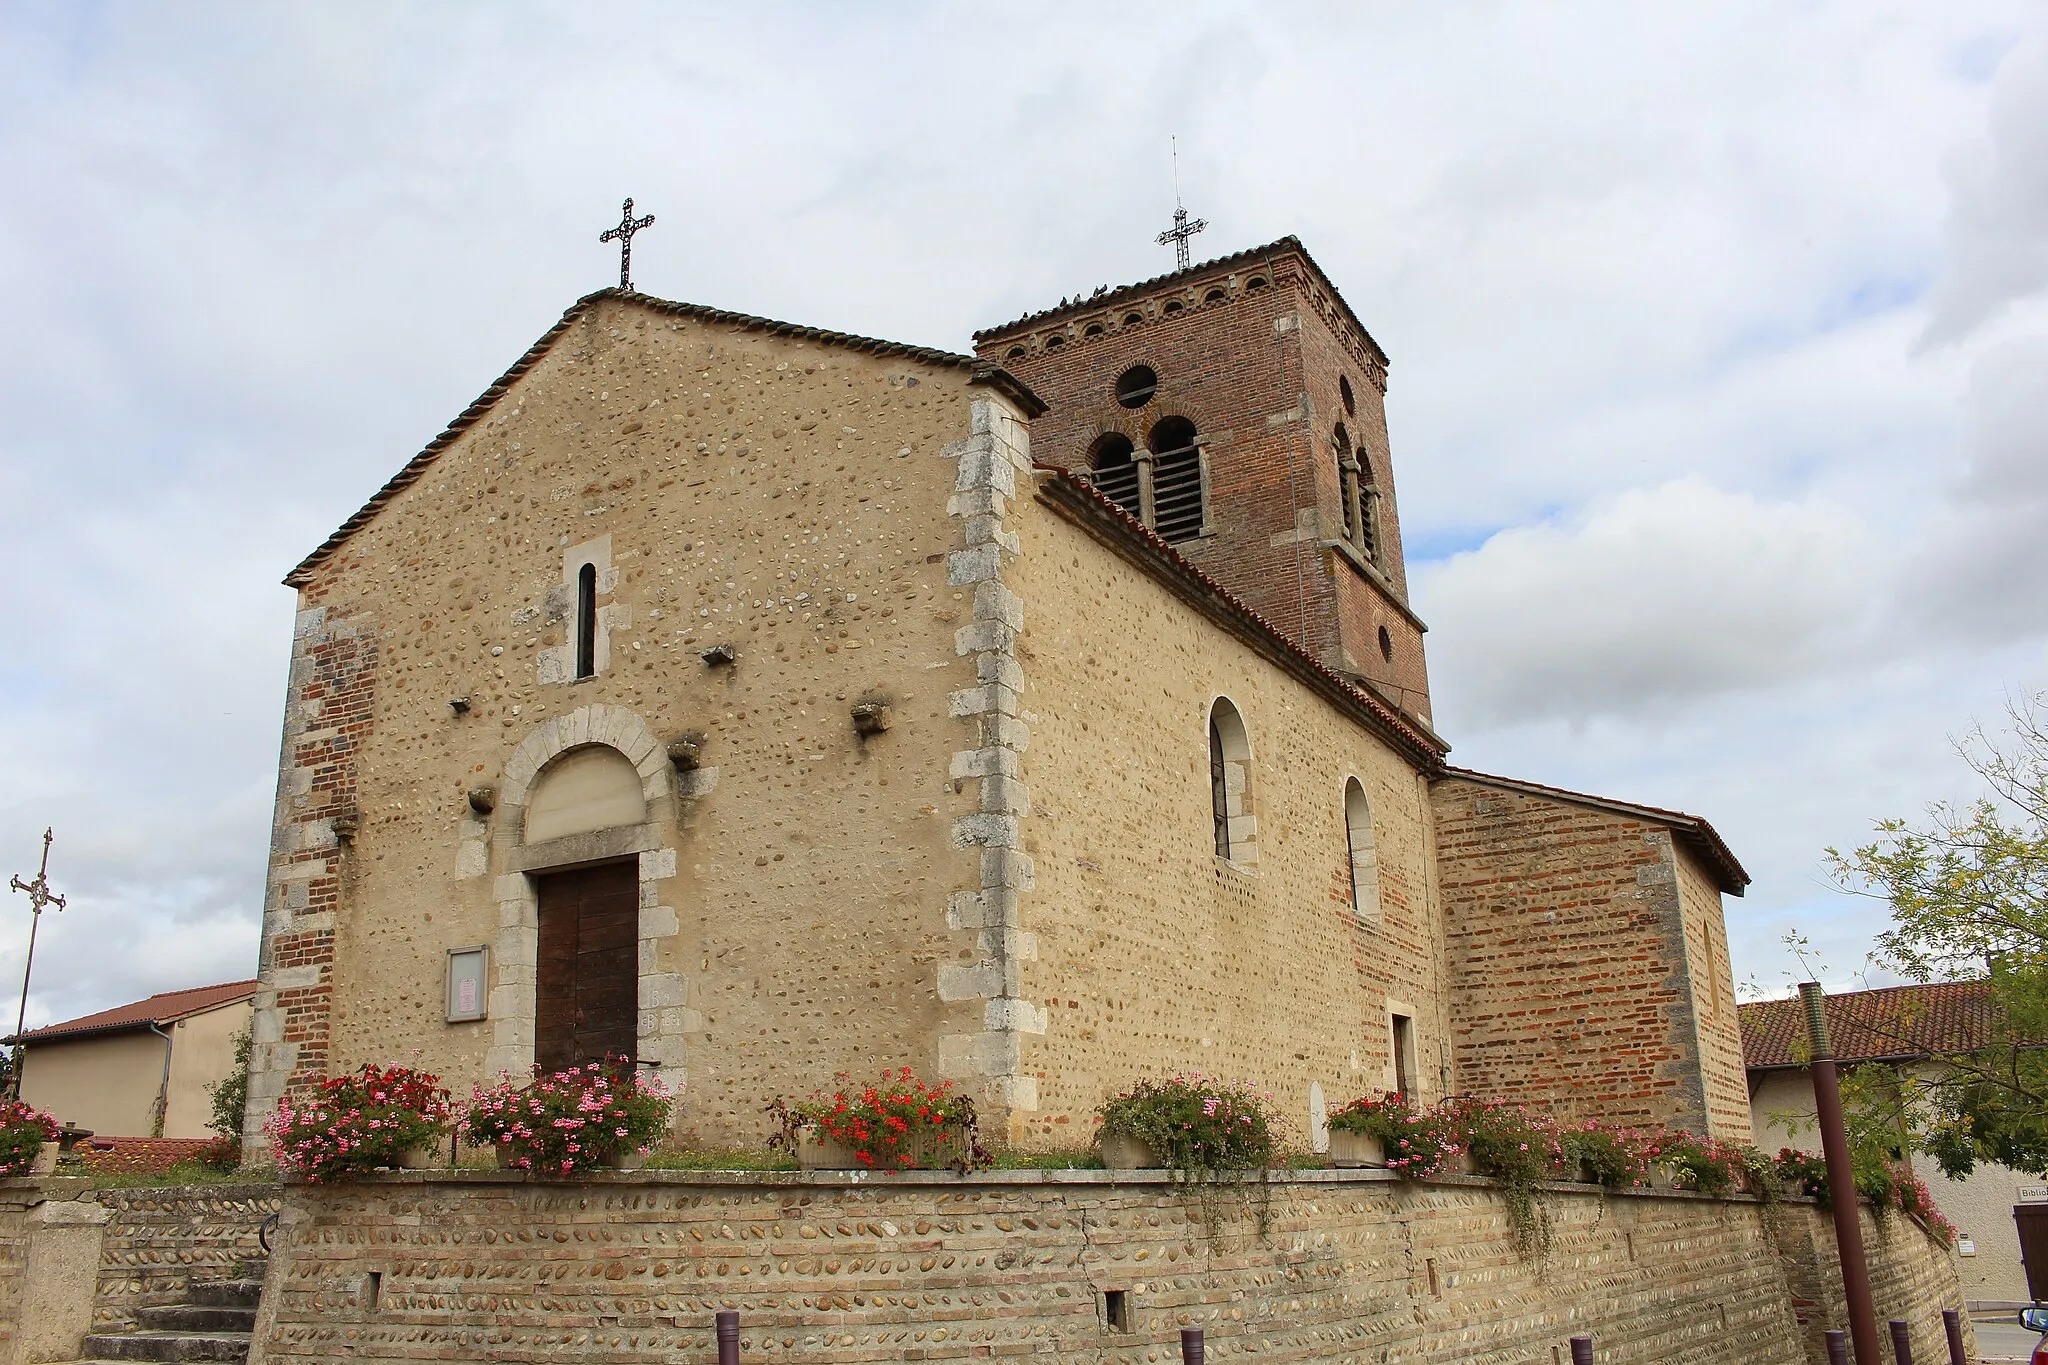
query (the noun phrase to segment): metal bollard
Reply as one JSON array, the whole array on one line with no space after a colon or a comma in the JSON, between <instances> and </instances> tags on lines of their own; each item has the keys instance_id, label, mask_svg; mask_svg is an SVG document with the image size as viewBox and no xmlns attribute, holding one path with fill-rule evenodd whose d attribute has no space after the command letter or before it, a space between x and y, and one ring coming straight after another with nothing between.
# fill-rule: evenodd
<instances>
[{"instance_id":1,"label":"metal bollard","mask_svg":"<svg viewBox=\"0 0 2048 1365\"><path fill-rule=\"evenodd\" d=\"M715 1313L715 1328L717 1347L718 1365L740 1365L739 1325L740 1314L734 1310L722 1310Z\"/></svg>"},{"instance_id":2,"label":"metal bollard","mask_svg":"<svg viewBox=\"0 0 2048 1365\"><path fill-rule=\"evenodd\" d=\"M1954 1310L1944 1310L1942 1315L1950 1365L1969 1365L1964 1349L1959 1311Z\"/></svg>"},{"instance_id":3,"label":"metal bollard","mask_svg":"<svg viewBox=\"0 0 2048 1365\"><path fill-rule=\"evenodd\" d=\"M1896 1365L1913 1365L1913 1359L1908 1322L1894 1318L1888 1324Z\"/></svg>"},{"instance_id":4,"label":"metal bollard","mask_svg":"<svg viewBox=\"0 0 2048 1365\"><path fill-rule=\"evenodd\" d=\"M1569 1339L1572 1365L1594 1365L1594 1344L1591 1336L1577 1336Z\"/></svg>"},{"instance_id":5,"label":"metal bollard","mask_svg":"<svg viewBox=\"0 0 2048 1365\"><path fill-rule=\"evenodd\" d=\"M1196 1328L1185 1328L1180 1331L1182 1362L1186 1365L1204 1365L1205 1357L1204 1329Z\"/></svg>"},{"instance_id":6,"label":"metal bollard","mask_svg":"<svg viewBox=\"0 0 2048 1365\"><path fill-rule=\"evenodd\" d=\"M1846 1334L1840 1330L1831 1330L1824 1333L1824 1338L1829 1365L1848 1365L1848 1352Z\"/></svg>"}]
</instances>

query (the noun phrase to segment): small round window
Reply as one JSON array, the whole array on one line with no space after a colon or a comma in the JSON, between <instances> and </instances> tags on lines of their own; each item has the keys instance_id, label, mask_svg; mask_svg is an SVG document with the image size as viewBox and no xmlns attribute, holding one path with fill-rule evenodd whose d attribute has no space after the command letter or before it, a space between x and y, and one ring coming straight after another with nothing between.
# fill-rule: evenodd
<instances>
[{"instance_id":1,"label":"small round window","mask_svg":"<svg viewBox=\"0 0 2048 1365\"><path fill-rule=\"evenodd\" d=\"M1155 396L1158 381L1156 373L1150 366L1138 365L1125 370L1116 380L1114 388L1116 399L1125 408L1135 410L1143 408Z\"/></svg>"}]
</instances>

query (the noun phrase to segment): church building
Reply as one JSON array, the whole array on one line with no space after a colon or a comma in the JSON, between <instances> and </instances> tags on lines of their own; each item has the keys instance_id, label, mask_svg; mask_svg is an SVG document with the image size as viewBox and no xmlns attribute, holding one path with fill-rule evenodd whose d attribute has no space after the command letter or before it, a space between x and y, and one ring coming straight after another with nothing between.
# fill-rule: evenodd
<instances>
[{"instance_id":1,"label":"church building","mask_svg":"<svg viewBox=\"0 0 2048 1365\"><path fill-rule=\"evenodd\" d=\"M1409 601L1387 420L1388 359L1299 240L1289 238L978 332L972 356L870 339L609 289L585 297L286 578L298 595L254 1028L249 1134L285 1092L365 1063L416 1059L454 1086L623 1054L679 1086L676 1140L718 1146L758 1141L766 1102L897 1065L953 1079L983 1107L985 1133L1024 1149L1084 1144L1098 1104L1139 1078L1195 1070L1267 1089L1302 1145L1320 1145L1323 1113L1369 1090L1496 1097L1747 1141L1751 1117L1720 902L1749 879L1709 823L1691 815L1454 768L1431 717L1423 621Z\"/></svg>"}]
</instances>

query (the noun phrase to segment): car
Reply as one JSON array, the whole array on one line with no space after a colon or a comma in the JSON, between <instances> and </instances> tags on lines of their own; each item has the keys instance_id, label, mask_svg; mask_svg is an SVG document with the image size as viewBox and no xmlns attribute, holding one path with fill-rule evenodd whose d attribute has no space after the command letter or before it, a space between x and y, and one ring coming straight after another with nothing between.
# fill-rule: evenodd
<instances>
[{"instance_id":1,"label":"car","mask_svg":"<svg viewBox=\"0 0 2048 1365\"><path fill-rule=\"evenodd\" d=\"M2021 1327L2044 1334L2033 1350L2029 1365L2048 1365L2048 1307L2036 1306L2021 1310L2017 1317Z\"/></svg>"}]
</instances>

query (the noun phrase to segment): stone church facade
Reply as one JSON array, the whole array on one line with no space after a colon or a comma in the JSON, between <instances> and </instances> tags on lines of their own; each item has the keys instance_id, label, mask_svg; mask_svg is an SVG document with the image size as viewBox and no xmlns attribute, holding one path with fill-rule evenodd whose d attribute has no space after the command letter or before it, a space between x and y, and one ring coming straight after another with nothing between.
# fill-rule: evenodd
<instances>
[{"instance_id":1,"label":"stone church facade","mask_svg":"<svg viewBox=\"0 0 2048 1365\"><path fill-rule=\"evenodd\" d=\"M622 1052L683 1086L677 1136L710 1145L758 1139L766 1100L892 1065L955 1078L982 1104L995 1134L1025 1148L1080 1144L1100 1101L1139 1077L1191 1069L1267 1088L1305 1143L1325 1110L1372 1088L1511 1097L1578 1113L1748 1138L1749 1112L1720 902L1748 879L1709 824L1692 816L1452 768L1430 718L1423 625L1408 600L1384 407L1387 360L1301 244L1290 239L984 331L968 357L604 290L581 301L289 577L299 594L256 1007L249 1133L288 1090L369 1061L418 1060L455 1085Z\"/></svg>"}]
</instances>

